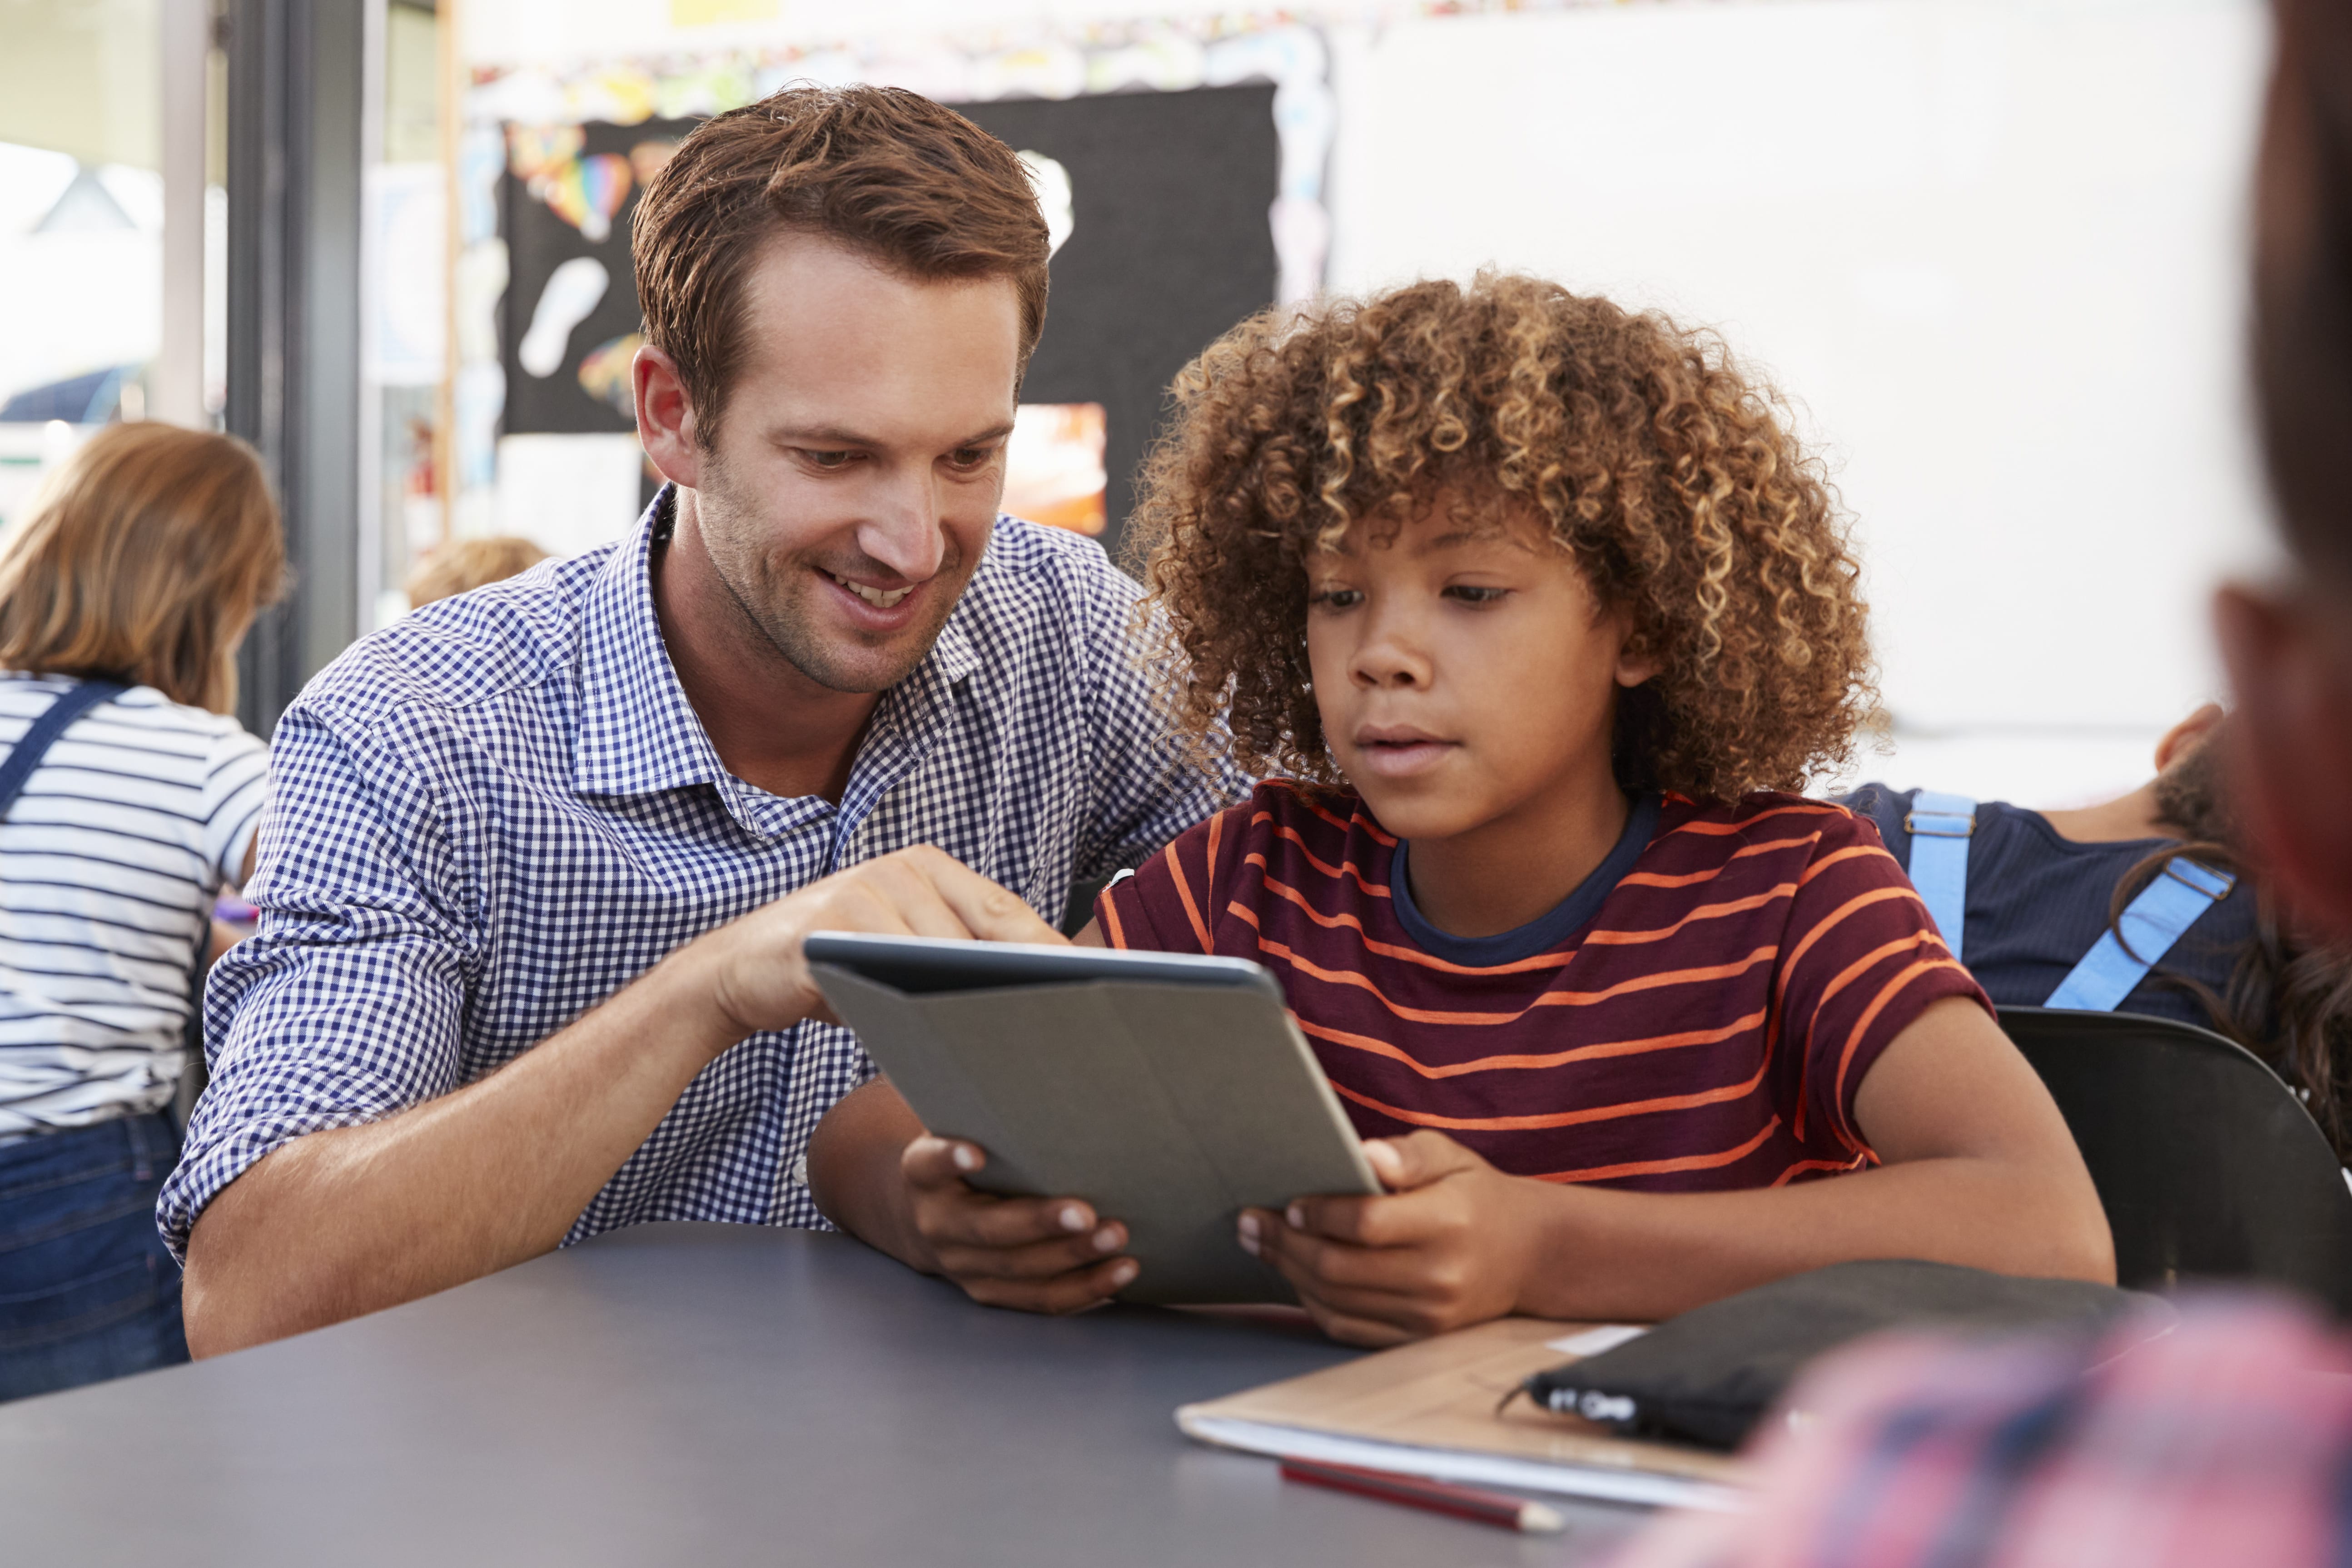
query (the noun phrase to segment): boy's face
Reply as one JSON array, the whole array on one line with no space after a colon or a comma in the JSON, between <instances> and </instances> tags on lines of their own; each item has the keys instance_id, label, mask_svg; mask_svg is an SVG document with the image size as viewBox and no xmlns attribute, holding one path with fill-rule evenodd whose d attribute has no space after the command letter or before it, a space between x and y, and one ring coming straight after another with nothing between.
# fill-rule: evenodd
<instances>
[{"instance_id":1,"label":"boy's face","mask_svg":"<svg viewBox=\"0 0 2352 1568\"><path fill-rule=\"evenodd\" d=\"M1601 607L1583 572L1523 510L1447 494L1385 542L1369 541L1359 527L1340 549L1308 561L1307 648L1324 733L1333 757L1387 830L1412 840L1441 839L1506 822L1538 829L1553 811L1615 788L1609 760L1616 690L1649 678L1654 664L1627 653L1630 617Z\"/></svg>"}]
</instances>

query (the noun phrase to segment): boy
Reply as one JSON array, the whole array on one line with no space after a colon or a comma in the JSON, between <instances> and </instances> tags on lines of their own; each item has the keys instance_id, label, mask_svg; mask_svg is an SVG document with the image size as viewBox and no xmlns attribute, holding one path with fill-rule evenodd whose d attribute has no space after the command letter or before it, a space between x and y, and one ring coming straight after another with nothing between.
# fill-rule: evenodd
<instances>
[{"instance_id":1,"label":"boy","mask_svg":"<svg viewBox=\"0 0 2352 1568\"><path fill-rule=\"evenodd\" d=\"M1783 792L1842 753L1868 694L1864 612L1826 491L1761 392L1706 341L1528 277L1483 277L1468 289L1429 282L1296 322L1269 315L1239 327L1186 372L1179 427L1150 462L1139 517L1158 541L1149 579L1181 647L1178 712L1203 747L1228 723L1237 762L1278 779L1189 832L1102 898L1084 942L1251 957L1272 968L1391 1191L1379 1198L1316 1197L1239 1218L1236 1241L1280 1268L1327 1333L1374 1344L1518 1312L1562 1319L1657 1318L1780 1275L1854 1257L1923 1257L2025 1273L2111 1279L2112 1251L2096 1196L2062 1120L1870 827L1843 809ZM1073 1200L994 1199L962 1184L985 1154L925 1136L885 1082L845 1099L812 1144L812 1179L827 1214L865 1238L992 1302L1057 1311L1090 1304L1135 1277L1120 1226Z\"/></svg>"}]
</instances>

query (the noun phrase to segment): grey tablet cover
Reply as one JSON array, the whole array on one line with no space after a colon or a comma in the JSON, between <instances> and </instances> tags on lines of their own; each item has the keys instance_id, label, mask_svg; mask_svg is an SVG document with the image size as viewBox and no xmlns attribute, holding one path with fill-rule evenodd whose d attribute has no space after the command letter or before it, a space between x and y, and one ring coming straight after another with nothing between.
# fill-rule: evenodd
<instances>
[{"instance_id":1,"label":"grey tablet cover","mask_svg":"<svg viewBox=\"0 0 2352 1568\"><path fill-rule=\"evenodd\" d=\"M987 947L999 976L985 988L936 990L921 980L919 946L937 946L946 974L971 984L972 944L825 936L810 938L811 970L822 991L929 1130L982 1145L990 1161L974 1184L1003 1194L1079 1197L1128 1226L1139 1274L1122 1298L1161 1304L1294 1301L1281 1275L1240 1249L1233 1228L1242 1207L1279 1207L1299 1195L1380 1191L1345 1114L1265 970L1234 960L1156 957L1149 977L1124 978L1133 968L1093 949ZM848 967L859 948L887 956L872 966L901 982L888 985ZM1114 977L1038 979L1037 976L1113 973Z\"/></svg>"}]
</instances>

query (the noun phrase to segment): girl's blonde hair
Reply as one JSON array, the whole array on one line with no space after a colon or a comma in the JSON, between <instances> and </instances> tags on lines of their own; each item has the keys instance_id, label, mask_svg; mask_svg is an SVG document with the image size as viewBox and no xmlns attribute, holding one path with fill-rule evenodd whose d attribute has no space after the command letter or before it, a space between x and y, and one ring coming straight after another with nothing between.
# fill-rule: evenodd
<instances>
[{"instance_id":1,"label":"girl's blonde hair","mask_svg":"<svg viewBox=\"0 0 2352 1568\"><path fill-rule=\"evenodd\" d=\"M29 515L0 540L0 668L110 679L153 687L175 702L227 714L236 699L235 646L253 614L280 592L286 567L279 512L262 465L251 447L234 438L149 422L112 425L86 443L51 476Z\"/></svg>"}]
</instances>

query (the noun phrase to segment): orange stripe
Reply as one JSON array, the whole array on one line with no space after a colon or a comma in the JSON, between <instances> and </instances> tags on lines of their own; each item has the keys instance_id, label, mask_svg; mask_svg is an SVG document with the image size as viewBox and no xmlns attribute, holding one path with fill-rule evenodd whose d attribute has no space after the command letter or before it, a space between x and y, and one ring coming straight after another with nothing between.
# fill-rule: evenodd
<instances>
[{"instance_id":1,"label":"orange stripe","mask_svg":"<svg viewBox=\"0 0 2352 1568\"><path fill-rule=\"evenodd\" d=\"M1417 1125L1463 1131L1528 1131L1559 1128L1663 1112L1691 1109L1739 1100L1756 1092L1767 1071L1762 1066L1748 1082L1690 1093L1571 1111L1531 1115L1483 1118L1454 1117L1391 1106L1332 1080L1332 1086L1339 1094L1395 1119Z\"/></svg>"},{"instance_id":2,"label":"orange stripe","mask_svg":"<svg viewBox=\"0 0 2352 1568\"><path fill-rule=\"evenodd\" d=\"M1821 834L1814 833L1744 846L1728 857L1724 864L1701 871L1679 874L1635 872L1622 879L1620 884L1675 888L1689 886L1711 881L1722 873L1730 862L1745 857L1818 843Z\"/></svg>"},{"instance_id":3,"label":"orange stripe","mask_svg":"<svg viewBox=\"0 0 2352 1568\"><path fill-rule=\"evenodd\" d=\"M1760 1027L1766 1015L1759 1010L1722 1028L1590 1045L1551 1053L1488 1056L1464 1062L1426 1065L1393 1044L1370 1037L1301 1020L1298 1026L1309 1036L1401 1062L1422 1077L1434 1081L1486 1071L1551 1069L1576 1061L1620 1057L1690 1046L1718 1043L1746 1030Z\"/></svg>"},{"instance_id":4,"label":"orange stripe","mask_svg":"<svg viewBox=\"0 0 2352 1568\"><path fill-rule=\"evenodd\" d=\"M1260 937L1260 951L1284 959L1306 977L1365 990L1398 1019L1412 1022L1472 1025L1507 1023L1525 1018L1534 1007L1579 1006L1671 985L1731 977L1773 957L1778 950L1770 946L1757 948L1744 960L1709 967L1662 972L1643 976L1593 992L1545 991L1533 998L1525 1009L1509 1012L1456 1012L1408 1008L1393 1001L1367 977L1354 971L1328 970L1306 959L1284 945Z\"/></svg>"},{"instance_id":5,"label":"orange stripe","mask_svg":"<svg viewBox=\"0 0 2352 1568\"><path fill-rule=\"evenodd\" d=\"M1800 879L1801 885L1809 883L1817 876L1843 862L1857 856L1881 858L1892 862L1893 857L1880 846L1874 844L1854 844L1823 857L1810 865Z\"/></svg>"},{"instance_id":6,"label":"orange stripe","mask_svg":"<svg viewBox=\"0 0 2352 1568\"><path fill-rule=\"evenodd\" d=\"M1585 1182L1700 1169L1718 1168L1737 1162L1758 1149L1780 1125L1777 1113L1757 1134L1737 1147L1722 1152L1536 1175L1532 1179L1561 1183Z\"/></svg>"},{"instance_id":7,"label":"orange stripe","mask_svg":"<svg viewBox=\"0 0 2352 1568\"><path fill-rule=\"evenodd\" d=\"M1217 877L1222 823L1226 813L1218 812L1208 820L1207 850L1206 861L1208 883L1204 895L1206 900L1213 903L1214 887Z\"/></svg>"},{"instance_id":8,"label":"orange stripe","mask_svg":"<svg viewBox=\"0 0 2352 1568\"><path fill-rule=\"evenodd\" d=\"M1852 1171L1863 1168L1868 1162L1865 1156L1858 1155L1851 1161L1841 1161L1820 1159L1801 1160L1792 1164L1781 1172L1769 1186L1773 1187L1782 1186L1802 1173L1812 1170Z\"/></svg>"},{"instance_id":9,"label":"orange stripe","mask_svg":"<svg viewBox=\"0 0 2352 1568\"><path fill-rule=\"evenodd\" d=\"M1395 837L1383 831L1360 811L1353 812L1349 820L1342 821L1303 794L1293 789L1294 797L1312 812L1333 825L1345 830L1361 829L1377 842L1392 848L1398 841Z\"/></svg>"},{"instance_id":10,"label":"orange stripe","mask_svg":"<svg viewBox=\"0 0 2352 1568\"><path fill-rule=\"evenodd\" d=\"M1125 938L1113 890L1107 889L1097 901L1097 910L1104 921L1110 946L1124 950L1129 945Z\"/></svg>"},{"instance_id":11,"label":"orange stripe","mask_svg":"<svg viewBox=\"0 0 2352 1568\"><path fill-rule=\"evenodd\" d=\"M1623 946L1654 942L1675 936L1694 921L1750 912L1780 898L1792 896L1797 888L1795 883L1785 883L1767 891L1735 901L1698 906L1667 927L1638 930L1601 929L1589 933L1584 940L1590 945Z\"/></svg>"},{"instance_id":12,"label":"orange stripe","mask_svg":"<svg viewBox=\"0 0 2352 1568\"><path fill-rule=\"evenodd\" d=\"M1335 867L1315 856L1297 831L1285 825L1275 827L1275 835L1289 840L1297 845L1305 859L1320 873L1336 880L1344 875L1351 877L1367 894L1381 897L1391 896L1389 888L1369 882L1351 860ZM1245 858L1245 863L1257 863L1263 870L1266 863L1262 852L1255 852ZM1260 812L1253 819L1252 827L1263 822L1271 823L1270 814Z\"/></svg>"},{"instance_id":13,"label":"orange stripe","mask_svg":"<svg viewBox=\"0 0 2352 1568\"><path fill-rule=\"evenodd\" d=\"M1906 884L1879 888L1853 897L1813 925L1799 942L1783 966L1776 985L1776 993L1785 995L1790 976L1813 945L1850 915L1863 908L1891 898L1917 900L1916 893ZM1922 927L1929 927L1933 924L1925 917L1925 906L1920 906Z\"/></svg>"},{"instance_id":14,"label":"orange stripe","mask_svg":"<svg viewBox=\"0 0 2352 1568\"><path fill-rule=\"evenodd\" d=\"M1801 803L1774 807L1735 823L1685 822L1672 831L1711 836L1728 836L1741 831L1755 823L1775 816L1790 813L1815 815L1846 815L1843 808L1810 803Z\"/></svg>"},{"instance_id":15,"label":"orange stripe","mask_svg":"<svg viewBox=\"0 0 2352 1568\"><path fill-rule=\"evenodd\" d=\"M1833 1104L1840 1108L1839 1121L1843 1124L1844 1085L1851 1061L1871 1023L1893 998L1914 979L1940 969L1960 969L1960 966L1947 957L1918 960L1893 977L1880 991L1853 1025L1841 1055L1835 1082ZM1859 1141L1842 1126L1839 1136L1859 1149Z\"/></svg>"},{"instance_id":16,"label":"orange stripe","mask_svg":"<svg viewBox=\"0 0 2352 1568\"><path fill-rule=\"evenodd\" d=\"M1176 846L1172 841L1163 852L1186 914L1203 954L1210 954L1213 950L1210 936L1185 877L1176 852Z\"/></svg>"},{"instance_id":17,"label":"orange stripe","mask_svg":"<svg viewBox=\"0 0 2352 1568\"><path fill-rule=\"evenodd\" d=\"M1466 975L1496 975L1563 967L1575 958L1575 951L1553 951L1496 966L1475 967L1455 964L1410 947L1386 943L1370 937L1358 917L1351 915L1327 915L1315 909L1303 894L1267 875L1261 880L1264 888L1297 906L1310 920L1327 929L1351 928L1359 934L1363 946L1371 952L1442 972ZM1235 901L1229 904L1229 911L1242 915L1254 925L1258 925L1257 915ZM1248 860L1263 865L1262 858L1253 854Z\"/></svg>"}]
</instances>

